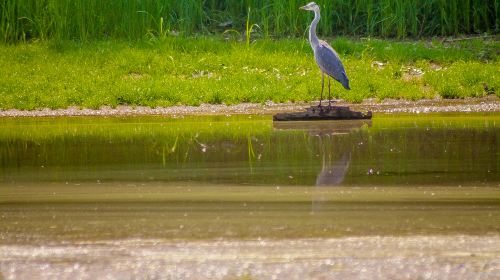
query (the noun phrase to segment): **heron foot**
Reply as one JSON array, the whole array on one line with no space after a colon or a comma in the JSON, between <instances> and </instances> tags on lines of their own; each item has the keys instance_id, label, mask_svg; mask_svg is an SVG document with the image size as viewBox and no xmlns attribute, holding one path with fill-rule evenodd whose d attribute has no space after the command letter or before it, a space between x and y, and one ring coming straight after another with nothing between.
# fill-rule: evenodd
<instances>
[{"instance_id":1,"label":"heron foot","mask_svg":"<svg viewBox=\"0 0 500 280\"><path fill-rule=\"evenodd\" d=\"M317 107L318 110L321 111L322 111L324 106L322 105L321 100L319 104Z\"/></svg>"},{"instance_id":2,"label":"heron foot","mask_svg":"<svg viewBox=\"0 0 500 280\"><path fill-rule=\"evenodd\" d=\"M320 103L316 106L311 106L312 111L315 112L316 110L320 112L323 112L325 110L326 106L322 105L322 104L321 100Z\"/></svg>"},{"instance_id":3,"label":"heron foot","mask_svg":"<svg viewBox=\"0 0 500 280\"><path fill-rule=\"evenodd\" d=\"M328 106L330 110L332 108L332 104L336 102L337 101L331 100L329 100Z\"/></svg>"}]
</instances>

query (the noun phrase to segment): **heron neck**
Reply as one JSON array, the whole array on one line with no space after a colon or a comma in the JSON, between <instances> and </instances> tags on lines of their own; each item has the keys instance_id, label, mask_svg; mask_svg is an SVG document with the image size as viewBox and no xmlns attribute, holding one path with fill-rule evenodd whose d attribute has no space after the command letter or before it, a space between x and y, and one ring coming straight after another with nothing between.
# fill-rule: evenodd
<instances>
[{"instance_id":1,"label":"heron neck","mask_svg":"<svg viewBox=\"0 0 500 280\"><path fill-rule=\"evenodd\" d=\"M316 33L316 28L318 23L320 19L320 13L319 9L314 11L315 15L314 19L312 22L310 26L309 35L309 40L311 45L313 49L320 44L317 36Z\"/></svg>"}]
</instances>

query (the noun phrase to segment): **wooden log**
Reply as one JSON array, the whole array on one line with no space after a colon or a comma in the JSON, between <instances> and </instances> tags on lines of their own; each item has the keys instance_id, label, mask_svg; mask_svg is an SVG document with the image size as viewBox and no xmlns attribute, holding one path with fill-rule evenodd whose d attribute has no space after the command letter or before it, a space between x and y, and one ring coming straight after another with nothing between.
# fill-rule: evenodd
<instances>
[{"instance_id":1,"label":"wooden log","mask_svg":"<svg viewBox=\"0 0 500 280\"><path fill-rule=\"evenodd\" d=\"M273 128L279 130L301 130L309 132L309 134L314 135L324 135L345 134L349 133L353 130L359 129L363 127L371 127L372 123L371 119L355 119L351 120L337 120L315 121L314 122L308 121L281 121L273 122Z\"/></svg>"},{"instance_id":2,"label":"wooden log","mask_svg":"<svg viewBox=\"0 0 500 280\"><path fill-rule=\"evenodd\" d=\"M366 113L356 111L352 111L346 106L333 106L329 107L325 106L320 107L316 106L312 106L303 112L279 113L273 116L273 121L297 121L320 120L338 120L361 119L371 119L372 115L371 110Z\"/></svg>"}]
</instances>

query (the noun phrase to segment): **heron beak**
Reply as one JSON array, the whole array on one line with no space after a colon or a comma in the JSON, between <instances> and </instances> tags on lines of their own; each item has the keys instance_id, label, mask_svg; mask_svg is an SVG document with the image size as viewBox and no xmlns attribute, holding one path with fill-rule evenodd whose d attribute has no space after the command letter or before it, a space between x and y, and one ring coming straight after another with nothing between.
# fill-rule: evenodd
<instances>
[{"instance_id":1,"label":"heron beak","mask_svg":"<svg viewBox=\"0 0 500 280\"><path fill-rule=\"evenodd\" d=\"M299 7L299 9L306 10L306 6L301 6L303 7Z\"/></svg>"}]
</instances>

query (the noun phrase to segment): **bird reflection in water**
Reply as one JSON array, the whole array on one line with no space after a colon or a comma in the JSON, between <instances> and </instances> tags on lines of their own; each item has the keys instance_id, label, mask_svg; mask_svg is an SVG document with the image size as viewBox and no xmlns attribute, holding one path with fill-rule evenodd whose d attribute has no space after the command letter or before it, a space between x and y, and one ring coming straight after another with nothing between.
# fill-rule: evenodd
<instances>
[{"instance_id":1,"label":"bird reflection in water","mask_svg":"<svg viewBox=\"0 0 500 280\"><path fill-rule=\"evenodd\" d=\"M353 147L349 141L336 141L336 137L342 137L349 134L355 130L371 126L371 120L338 120L334 121L292 121L274 122L273 127L278 130L297 130L305 131L312 137L317 137L318 141L319 151L322 162L321 169L316 179L315 186L337 186L342 184L347 173L351 162L351 154Z\"/></svg>"},{"instance_id":2,"label":"bird reflection in water","mask_svg":"<svg viewBox=\"0 0 500 280\"><path fill-rule=\"evenodd\" d=\"M317 175L315 185L317 190L323 189L329 187L341 186L349 169L351 161L351 147L343 145L335 145L335 141L331 140L335 135L326 134L328 135L318 135L321 157L322 161L321 170ZM316 192L312 197L312 213L321 211L322 206L325 202L325 198L322 192Z\"/></svg>"},{"instance_id":3,"label":"bird reflection in water","mask_svg":"<svg viewBox=\"0 0 500 280\"><path fill-rule=\"evenodd\" d=\"M344 151L340 159L332 162L332 155L330 154L323 153L322 158L322 168L316 179L316 186L337 186L341 184L344 180L346 174L349 168L350 163L351 159L351 151Z\"/></svg>"},{"instance_id":4,"label":"bird reflection in water","mask_svg":"<svg viewBox=\"0 0 500 280\"><path fill-rule=\"evenodd\" d=\"M305 121L295 122L274 122L274 128L281 130L305 130L309 135L318 139L319 154L322 162L320 170L316 178L315 185L318 191L322 188L329 187L342 186L351 165L351 157L352 151L356 148L352 146L350 141L338 141L339 137L343 137L358 129L371 126L371 120L344 120L340 121L319 121L309 122ZM312 212L320 211L321 205L325 199L320 192L312 196Z\"/></svg>"}]
</instances>

